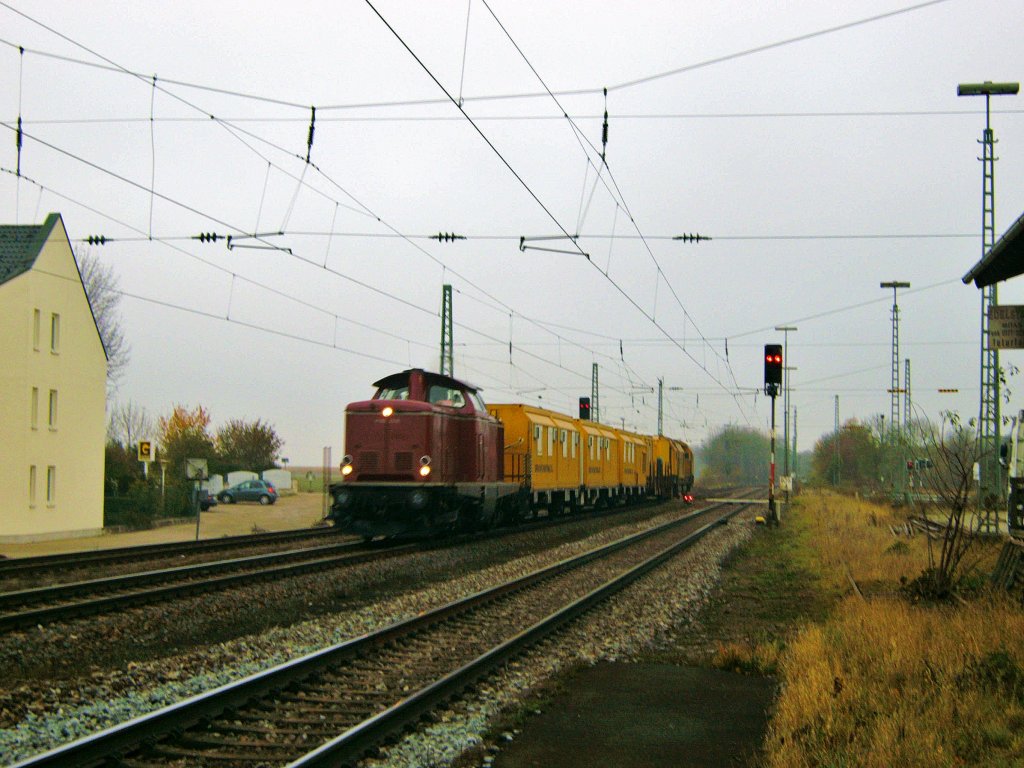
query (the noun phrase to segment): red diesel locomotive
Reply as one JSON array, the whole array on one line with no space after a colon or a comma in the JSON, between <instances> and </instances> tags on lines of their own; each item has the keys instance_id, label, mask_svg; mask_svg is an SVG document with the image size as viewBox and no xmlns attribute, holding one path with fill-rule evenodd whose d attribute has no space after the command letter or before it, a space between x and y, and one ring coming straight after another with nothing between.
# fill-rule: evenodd
<instances>
[{"instance_id":1,"label":"red diesel locomotive","mask_svg":"<svg viewBox=\"0 0 1024 768\"><path fill-rule=\"evenodd\" d=\"M412 369L386 377L374 383L377 390L372 400L350 403L346 409L346 454L342 462L342 482L330 486L333 502L329 517L344 531L367 537L434 532L491 525L518 514L526 498L521 483L503 481L503 424L488 413L477 389L448 376Z\"/></svg>"},{"instance_id":2,"label":"red diesel locomotive","mask_svg":"<svg viewBox=\"0 0 1024 768\"><path fill-rule=\"evenodd\" d=\"M693 456L684 442L641 435L531 407L511 405L486 406L477 388L450 377L413 368L376 381L374 398L349 404L346 410L346 454L341 463L342 481L329 486L333 501L329 517L339 529L368 539L377 536L421 535L489 527L521 520L543 508L556 515L588 506L628 505L647 497L672 498L687 492L692 484Z\"/></svg>"}]
</instances>

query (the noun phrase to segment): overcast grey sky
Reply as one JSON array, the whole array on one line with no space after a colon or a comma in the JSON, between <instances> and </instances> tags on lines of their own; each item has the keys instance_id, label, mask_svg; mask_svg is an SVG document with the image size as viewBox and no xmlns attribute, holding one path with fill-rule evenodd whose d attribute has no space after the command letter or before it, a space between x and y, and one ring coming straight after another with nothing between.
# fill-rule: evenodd
<instances>
[{"instance_id":1,"label":"overcast grey sky","mask_svg":"<svg viewBox=\"0 0 1024 768\"><path fill-rule=\"evenodd\" d=\"M892 294L878 283L901 279L901 359L910 358L915 415L938 421L944 408L977 415L980 295L959 279L981 256L981 138L985 102L956 96L957 82L1024 80L1019 38L1024 12L1021 0L716 2L356 1L312 3L0 2L0 115L7 137L0 152L0 200L4 223L40 223L48 211L61 211L76 249L87 248L118 274L132 360L116 398L165 415L175 403L207 406L215 421L263 418L277 427L292 465L319 464L324 445L341 455L344 404L370 396L372 380L410 366L438 368L442 284L454 285L455 374L478 384L489 402L530 401L572 413L599 363L603 420L648 432L657 429L657 379L666 384L665 430L696 445L726 423L767 429L771 410L761 388L763 344L783 340L774 325L798 325L788 342L800 450L832 430L836 394L842 420L889 414ZM995 98L997 236L1024 211L1024 95ZM1000 285L1000 303L1024 303L1024 280ZM1024 406L1024 374L1011 377L1009 414ZM521 237L579 234L579 238L527 242L559 252L519 248ZM235 236L231 246L188 239L204 232ZM25 133L18 180L15 126L20 114ZM311 106L316 106L315 138L306 164ZM697 244L671 240L688 232L714 238ZM602 168L602 116L607 107L609 135ZM427 239L442 231L467 237L454 243ZM92 248L80 242L92 234L114 240ZM1011 352L1002 362L1021 366L1021 352Z\"/></svg>"}]
</instances>

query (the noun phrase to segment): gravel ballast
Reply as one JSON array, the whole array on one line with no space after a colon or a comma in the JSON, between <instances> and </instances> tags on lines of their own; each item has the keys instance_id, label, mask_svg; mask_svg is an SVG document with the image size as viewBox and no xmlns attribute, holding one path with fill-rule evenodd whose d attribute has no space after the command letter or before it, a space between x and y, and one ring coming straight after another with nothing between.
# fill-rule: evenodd
<instances>
[{"instance_id":1,"label":"gravel ballast","mask_svg":"<svg viewBox=\"0 0 1024 768\"><path fill-rule=\"evenodd\" d=\"M652 521L618 525L580 541L566 543L440 583L338 613L155 660L128 664L124 670L96 670L90 675L59 681L25 681L0 693L0 748L7 761L15 761L299 656L408 617L650 525ZM433 725L387 749L386 758L372 761L371 765L404 766L447 765L466 748L479 747L492 717L513 704L521 694L569 666L606 659L626 658L673 627L694 617L717 579L719 560L750 531L750 523L740 520L716 530L695 546L606 603L602 608L557 635L480 685L474 694L441 713ZM473 546L498 546L493 541ZM252 610L262 602L257 595ZM424 555L436 560L437 552Z\"/></svg>"}]
</instances>

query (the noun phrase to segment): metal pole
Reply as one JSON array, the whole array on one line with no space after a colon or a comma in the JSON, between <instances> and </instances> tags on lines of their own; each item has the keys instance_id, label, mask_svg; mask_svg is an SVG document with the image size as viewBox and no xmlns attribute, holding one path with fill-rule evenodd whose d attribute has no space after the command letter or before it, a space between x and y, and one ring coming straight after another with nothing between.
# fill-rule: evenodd
<instances>
[{"instance_id":1,"label":"metal pole","mask_svg":"<svg viewBox=\"0 0 1024 768\"><path fill-rule=\"evenodd\" d=\"M196 516L196 523L195 540L199 542L200 532L200 517L201 513L199 501L199 492L200 481L196 480L194 483L192 500Z\"/></svg>"},{"instance_id":2,"label":"metal pole","mask_svg":"<svg viewBox=\"0 0 1024 768\"><path fill-rule=\"evenodd\" d=\"M997 286L993 284L982 289L981 312L981 341L980 392L978 430L979 452L979 496L985 509L990 511L993 506L1005 501L1005 485L1002 481L1002 471L998 461L998 448L1001 437L999 363L998 351L992 346L989 325L989 314L992 307L998 305ZM995 95L1013 95L1019 93L1019 83L997 83L986 81L982 83L960 83L957 89L958 96L985 96L986 127L981 141L983 153L979 159L983 165L982 221L982 258L986 255L994 244L995 236L994 149L995 141L990 120L990 96ZM995 514L985 514L979 524L979 531L988 532L996 530Z\"/></svg>"},{"instance_id":3,"label":"metal pole","mask_svg":"<svg viewBox=\"0 0 1024 768\"><path fill-rule=\"evenodd\" d=\"M792 471L794 476L798 476L799 472L798 467L798 458L799 456L797 448L797 410L794 405L793 412L793 433L792 437L793 453Z\"/></svg>"},{"instance_id":4,"label":"metal pole","mask_svg":"<svg viewBox=\"0 0 1024 768\"><path fill-rule=\"evenodd\" d=\"M887 453L889 466L885 469L890 474L890 478L899 477L900 491L905 490L906 480L906 473L905 464L901 457L898 448L902 443L900 436L900 395L901 391L899 372L899 309L897 301L897 292L899 288L909 288L911 283L903 281L880 282L880 288L891 288L893 292L893 304L891 312L892 323L891 374L890 392L891 400L890 427L887 441L889 445ZM892 461L898 461L899 467L892 467Z\"/></svg>"},{"instance_id":5,"label":"metal pole","mask_svg":"<svg viewBox=\"0 0 1024 768\"><path fill-rule=\"evenodd\" d=\"M789 459L790 455L789 418L790 409L789 398L789 368L788 345L788 332L799 330L794 326L775 326L775 330L784 332L783 369L784 431L784 476L790 475L790 464Z\"/></svg>"},{"instance_id":6,"label":"metal pole","mask_svg":"<svg viewBox=\"0 0 1024 768\"><path fill-rule=\"evenodd\" d=\"M452 301L452 286L448 284L443 284L441 347L440 356L440 371L442 375L454 376L453 361L453 324Z\"/></svg>"},{"instance_id":7,"label":"metal pole","mask_svg":"<svg viewBox=\"0 0 1024 768\"><path fill-rule=\"evenodd\" d=\"M834 416L835 422L834 456L833 469L833 486L838 488L840 476L840 445L839 402L839 396L835 394L835 412Z\"/></svg>"},{"instance_id":8,"label":"metal pole","mask_svg":"<svg viewBox=\"0 0 1024 768\"><path fill-rule=\"evenodd\" d=\"M768 506L769 510L769 522L776 525L778 521L774 493L775 479L775 446L776 436L775 405L776 397L773 393L771 397L772 406L771 411L770 455L770 469L769 492Z\"/></svg>"},{"instance_id":9,"label":"metal pole","mask_svg":"<svg viewBox=\"0 0 1024 768\"><path fill-rule=\"evenodd\" d=\"M663 435L663 379L659 377L658 382L658 421L657 425L658 429L657 433L659 437Z\"/></svg>"}]
</instances>

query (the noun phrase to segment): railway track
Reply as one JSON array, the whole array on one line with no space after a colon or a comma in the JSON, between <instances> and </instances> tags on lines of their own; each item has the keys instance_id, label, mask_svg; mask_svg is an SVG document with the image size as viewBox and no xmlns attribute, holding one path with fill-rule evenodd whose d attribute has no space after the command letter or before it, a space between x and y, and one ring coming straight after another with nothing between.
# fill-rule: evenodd
<instances>
[{"instance_id":1,"label":"railway track","mask_svg":"<svg viewBox=\"0 0 1024 768\"><path fill-rule=\"evenodd\" d=\"M139 570L147 567L147 563L202 557L224 552L280 546L286 544L325 539L338 535L334 528L318 528L259 533L194 541L144 545L17 558L0 558L0 586L32 579L41 582L51 582L57 578L67 580L67 574L76 571L128 564ZM10 587L4 586L3 591L10 591Z\"/></svg>"},{"instance_id":2,"label":"railway track","mask_svg":"<svg viewBox=\"0 0 1024 768\"><path fill-rule=\"evenodd\" d=\"M261 765L319 766L348 764L386 739L397 735L439 704L448 700L512 656L529 647L693 543L746 506L721 503L569 559L357 639L347 641L16 764L17 768L97 765L113 758L124 766L244 766Z\"/></svg>"},{"instance_id":3,"label":"railway track","mask_svg":"<svg viewBox=\"0 0 1024 768\"><path fill-rule=\"evenodd\" d=\"M368 545L352 539L326 545L167 568L5 592L0 592L0 633L35 626L43 626L82 617L249 584L261 580L274 580L391 557L416 550L452 546L468 541L570 522L570 517L543 517L515 527L461 535L441 541L432 540L386 546L383 542ZM608 510L582 519L620 515L622 510ZM104 556L116 557L118 550L106 550ZM275 541L288 541L286 537Z\"/></svg>"},{"instance_id":4,"label":"railway track","mask_svg":"<svg viewBox=\"0 0 1024 768\"><path fill-rule=\"evenodd\" d=\"M389 557L419 548L415 543L383 548L367 548L362 542L350 541L335 544L111 577L5 593L0 593L0 632L31 626L50 624L82 616L247 584L260 580L272 580Z\"/></svg>"}]
</instances>

